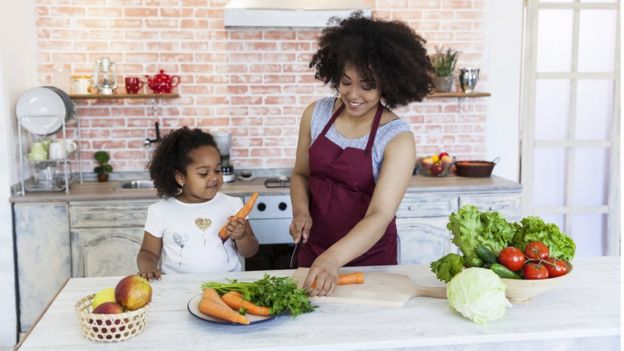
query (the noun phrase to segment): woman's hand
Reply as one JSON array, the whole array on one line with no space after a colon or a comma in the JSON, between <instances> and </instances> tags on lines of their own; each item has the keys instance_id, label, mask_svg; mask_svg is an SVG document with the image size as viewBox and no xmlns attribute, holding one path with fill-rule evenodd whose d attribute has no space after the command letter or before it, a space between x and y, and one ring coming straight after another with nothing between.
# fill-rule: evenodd
<instances>
[{"instance_id":1,"label":"woman's hand","mask_svg":"<svg viewBox=\"0 0 624 351\"><path fill-rule=\"evenodd\" d=\"M336 259L326 252L318 257L313 263L309 270L308 275L303 286L308 292L308 296L324 296L331 295L337 285L338 271L340 266Z\"/></svg>"},{"instance_id":2,"label":"woman's hand","mask_svg":"<svg viewBox=\"0 0 624 351\"><path fill-rule=\"evenodd\" d=\"M233 239L238 240L242 239L246 234L247 219L239 219L234 216L230 216L228 220L227 229L230 235Z\"/></svg>"},{"instance_id":3,"label":"woman's hand","mask_svg":"<svg viewBox=\"0 0 624 351\"><path fill-rule=\"evenodd\" d=\"M139 271L138 274L142 277L148 280L152 280L155 279L160 280L161 278L161 274L162 274L159 269L155 268L149 268L142 271Z\"/></svg>"},{"instance_id":4,"label":"woman's hand","mask_svg":"<svg viewBox=\"0 0 624 351\"><path fill-rule=\"evenodd\" d=\"M293 238L295 244L298 244L302 239L304 244L306 243L309 237L311 226L312 228L312 220L311 215L308 214L304 215L296 215L292 221L289 229L290 233Z\"/></svg>"}]
</instances>

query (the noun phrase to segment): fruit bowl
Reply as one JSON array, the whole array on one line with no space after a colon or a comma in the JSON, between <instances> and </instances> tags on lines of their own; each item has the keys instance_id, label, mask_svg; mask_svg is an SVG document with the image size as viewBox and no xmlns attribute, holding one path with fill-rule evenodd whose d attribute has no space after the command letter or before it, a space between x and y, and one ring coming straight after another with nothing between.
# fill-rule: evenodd
<instances>
[{"instance_id":1,"label":"fruit bowl","mask_svg":"<svg viewBox=\"0 0 624 351\"><path fill-rule=\"evenodd\" d=\"M573 268L571 264L569 264L569 271L564 275L555 278L539 279L502 279L506 286L506 296L511 303L525 303L530 301L535 297L557 286L569 276L572 272Z\"/></svg>"},{"instance_id":2,"label":"fruit bowl","mask_svg":"<svg viewBox=\"0 0 624 351\"><path fill-rule=\"evenodd\" d=\"M90 340L100 342L115 342L127 340L137 335L145 329L147 312L149 308L149 304L137 310L114 314L93 314L92 301L95 295L94 293L81 299L75 304L75 309L80 321L81 330L83 335Z\"/></svg>"}]
</instances>

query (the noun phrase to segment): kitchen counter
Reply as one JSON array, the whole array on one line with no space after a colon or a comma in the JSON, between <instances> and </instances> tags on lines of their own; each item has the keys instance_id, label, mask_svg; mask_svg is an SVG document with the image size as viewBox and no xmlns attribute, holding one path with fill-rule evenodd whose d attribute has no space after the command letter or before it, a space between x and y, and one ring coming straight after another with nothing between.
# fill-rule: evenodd
<instances>
[{"instance_id":1,"label":"kitchen counter","mask_svg":"<svg viewBox=\"0 0 624 351\"><path fill-rule=\"evenodd\" d=\"M120 189L121 181L110 181L108 182L93 182L75 183L71 185L69 194L62 192L34 192L21 196L12 196L9 200L13 203L46 202L96 200L156 199L156 193L155 189ZM497 190L518 190L522 188L520 184L496 176L485 178L470 178L453 176L447 177L435 177L413 176L408 187L408 192L414 192L455 191L459 190L473 192ZM220 191L232 195L244 195L258 192L262 195L275 194L289 194L289 188L265 188L264 181L268 178L257 178L249 181L236 181L232 183L225 183Z\"/></svg>"},{"instance_id":2,"label":"kitchen counter","mask_svg":"<svg viewBox=\"0 0 624 351\"><path fill-rule=\"evenodd\" d=\"M196 319L187 312L188 300L201 291L199 287L202 281L230 278L253 280L260 278L265 272L250 272L179 275L168 275L153 283L154 293L148 316L147 327L141 334L127 341L108 344L91 342L81 335L74 305L80 298L106 287L114 286L120 277L90 278L75 278L68 281L23 344L20 350L60 349L65 350L226 350L391 350L395 349L440 350L518 350L522 349L559 350L618 350L620 339L620 257L576 258L574 272L560 285L527 303L513 305L501 319L480 327L449 309L447 300L419 297L411 299L405 307L399 308L330 304L323 304L313 312L293 318L285 315L261 324L246 326L217 325ZM408 274L417 285L428 286L439 283L425 265L401 265L397 266L365 267L362 269ZM292 270L270 271L278 276L292 275Z\"/></svg>"}]
</instances>

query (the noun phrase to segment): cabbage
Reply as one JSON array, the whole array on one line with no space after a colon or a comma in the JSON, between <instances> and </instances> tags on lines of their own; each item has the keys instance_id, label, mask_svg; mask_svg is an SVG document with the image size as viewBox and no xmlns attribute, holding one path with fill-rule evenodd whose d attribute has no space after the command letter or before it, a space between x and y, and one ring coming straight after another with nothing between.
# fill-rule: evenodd
<instances>
[{"instance_id":1,"label":"cabbage","mask_svg":"<svg viewBox=\"0 0 624 351\"><path fill-rule=\"evenodd\" d=\"M505 295L506 286L498 275L489 269L473 267L474 268L468 268L455 275L447 285L447 296L450 307L475 323L482 325L489 321L499 319L504 315L506 308L511 306Z\"/></svg>"}]
</instances>

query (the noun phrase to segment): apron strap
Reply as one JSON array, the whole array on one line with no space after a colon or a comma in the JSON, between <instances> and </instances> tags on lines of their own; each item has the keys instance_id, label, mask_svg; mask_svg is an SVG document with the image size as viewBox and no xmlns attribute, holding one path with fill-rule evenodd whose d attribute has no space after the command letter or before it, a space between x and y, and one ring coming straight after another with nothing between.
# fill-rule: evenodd
<instances>
[{"instance_id":1,"label":"apron strap","mask_svg":"<svg viewBox=\"0 0 624 351\"><path fill-rule=\"evenodd\" d=\"M365 154L368 155L371 153L372 148L380 122L383 111L383 106L379 102L377 109L373 122L370 134L369 133L369 137L365 150Z\"/></svg>"},{"instance_id":2,"label":"apron strap","mask_svg":"<svg viewBox=\"0 0 624 351\"><path fill-rule=\"evenodd\" d=\"M335 112L327 123L322 131L319 136L325 136L325 135L340 113L344 110L345 106L343 103Z\"/></svg>"}]
</instances>

